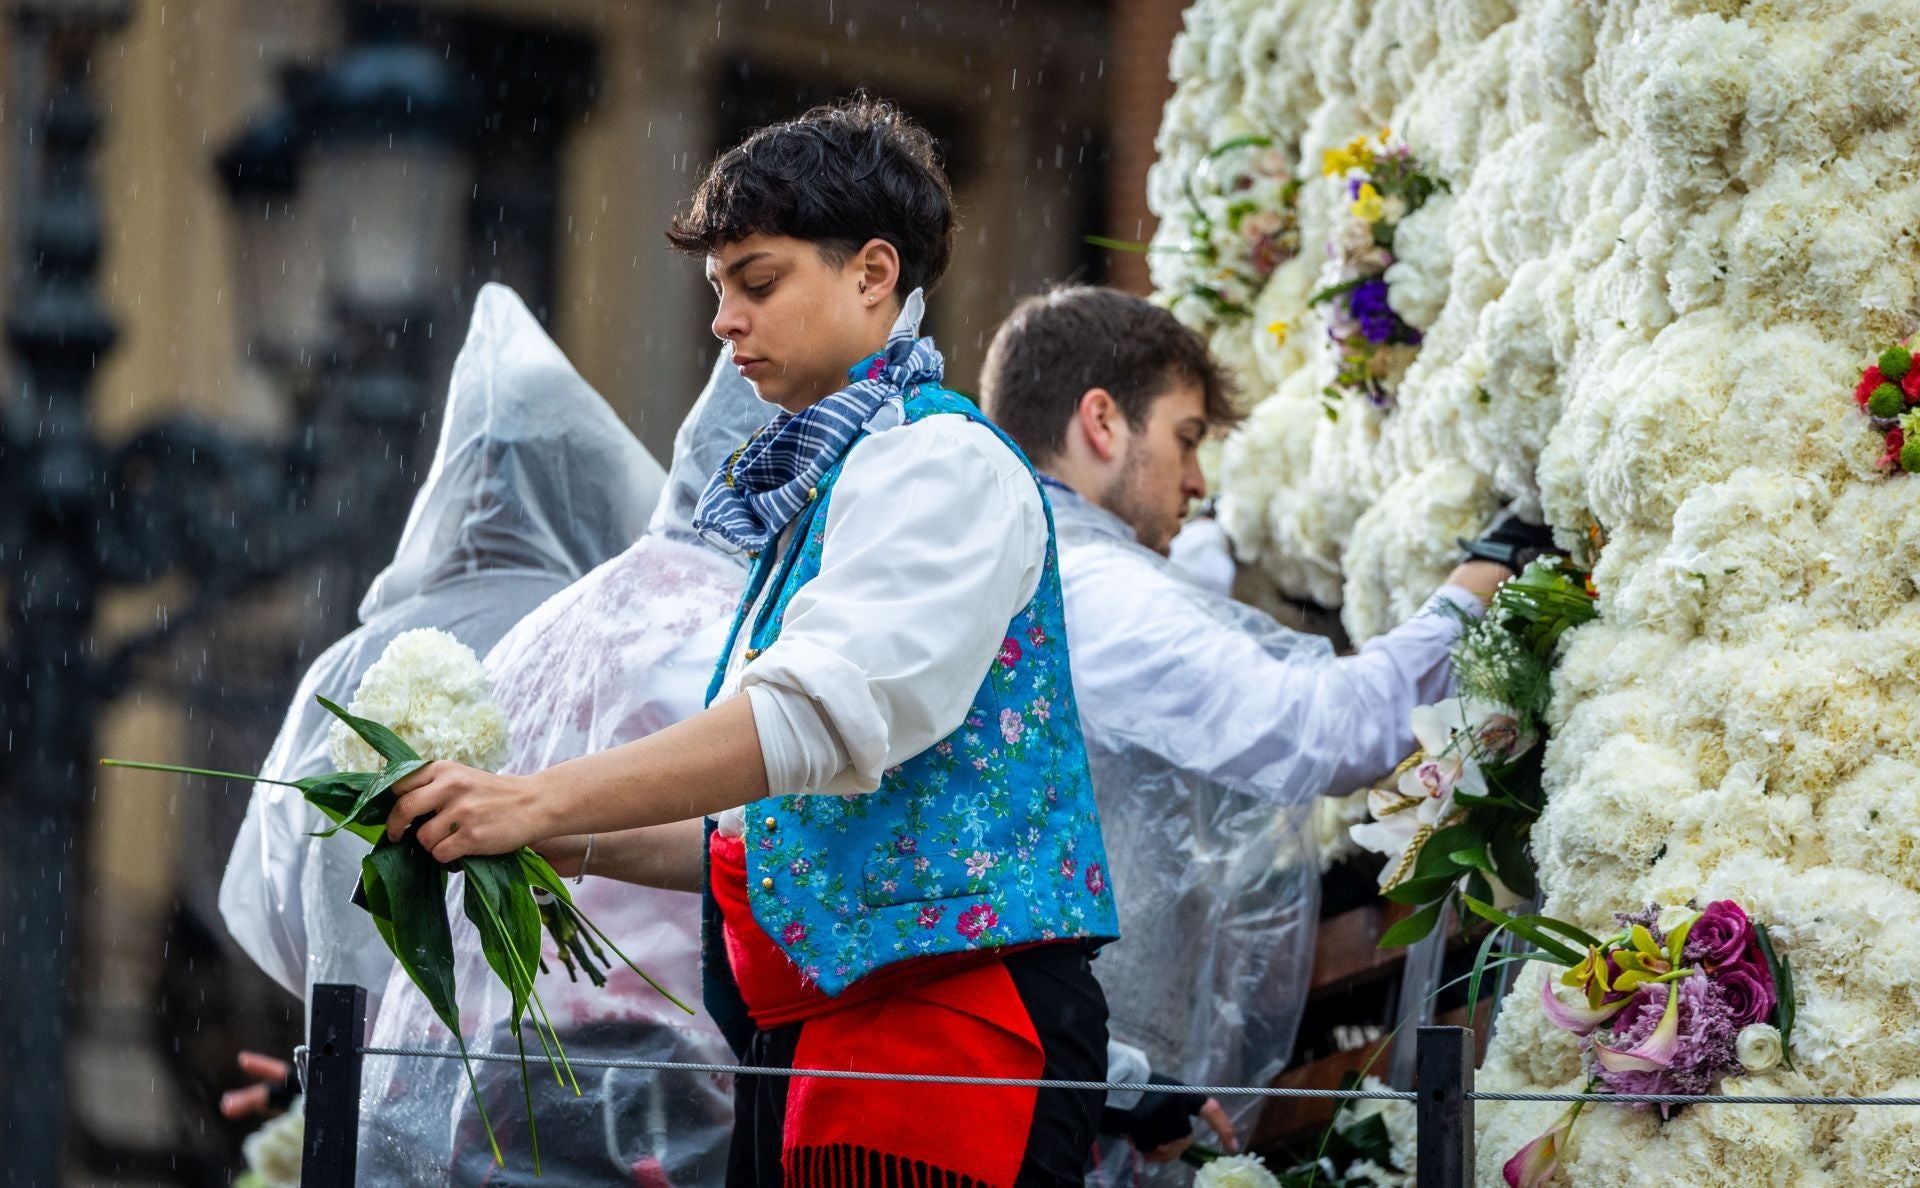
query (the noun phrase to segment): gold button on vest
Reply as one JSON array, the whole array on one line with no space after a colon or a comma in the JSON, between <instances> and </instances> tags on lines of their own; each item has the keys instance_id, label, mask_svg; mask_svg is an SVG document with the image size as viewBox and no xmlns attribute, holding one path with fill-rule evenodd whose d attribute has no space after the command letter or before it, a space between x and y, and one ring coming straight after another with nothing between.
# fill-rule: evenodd
<instances>
[{"instance_id":1,"label":"gold button on vest","mask_svg":"<svg viewBox=\"0 0 1920 1188\"><path fill-rule=\"evenodd\" d=\"M761 881L761 885L764 890L772 891L774 885L774 880L770 877L764 877Z\"/></svg>"},{"instance_id":2,"label":"gold button on vest","mask_svg":"<svg viewBox=\"0 0 1920 1188\"><path fill-rule=\"evenodd\" d=\"M777 819L771 815L765 818L764 826L768 830L775 830L777 827Z\"/></svg>"}]
</instances>

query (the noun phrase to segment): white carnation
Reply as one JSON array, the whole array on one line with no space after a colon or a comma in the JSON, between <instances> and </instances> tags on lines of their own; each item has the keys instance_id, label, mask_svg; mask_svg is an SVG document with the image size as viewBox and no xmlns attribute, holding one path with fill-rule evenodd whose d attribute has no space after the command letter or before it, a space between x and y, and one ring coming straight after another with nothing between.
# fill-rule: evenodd
<instances>
[{"instance_id":1,"label":"white carnation","mask_svg":"<svg viewBox=\"0 0 1920 1188\"><path fill-rule=\"evenodd\" d=\"M493 698L484 669L473 651L446 631L423 627L397 635L365 673L348 709L353 714L388 726L427 760L448 760L487 770L498 769L510 757L505 715ZM334 721L329 729L329 756L337 770L377 770L384 762L344 722Z\"/></svg>"},{"instance_id":2,"label":"white carnation","mask_svg":"<svg viewBox=\"0 0 1920 1188\"><path fill-rule=\"evenodd\" d=\"M1315 178L1323 151L1388 125L1450 190L1400 222L1389 299L1426 334L1385 415L1321 395L1336 367L1309 295L1330 259L1366 252L1331 186L1305 185L1297 200L1302 255L1261 291L1252 330L1220 343L1255 408L1222 457L1222 514L1240 552L1289 594L1338 607L1356 636L1390 628L1427 594L1463 530L1501 501L1544 515L1565 545L1599 527L1607 541L1595 574L1603 618L1570 634L1557 673L1543 773L1549 804L1533 835L1548 912L1602 930L1620 908L1737 897L1792 955L1799 993L1792 1070L1779 1064L1737 1082L1758 1092L1911 1093L1920 1081L1920 1020L1911 1009L1911 974L1920 961L1920 605L1920 479L1876 470L1880 441L1851 405L1851 388L1881 346L1916 329L1919 288L1920 110L1912 102L1920 29L1901 0L1827 0L1805 5L1567 0L1197 0L1162 138L1156 201L1179 199L1168 180L1193 167L1222 127L1248 127L1293 150L1297 176ZM1561 1178L1577 1188L1645 1183L1843 1185L1920 1182L1920 1124L1905 1111L1760 1108L1587 1112ZM1504 1013L1480 1082L1490 1088L1571 1090L1583 1085L1577 1044L1542 1019L1531 967ZM1551 1102L1482 1110L1478 1182L1500 1183L1500 1165L1560 1112Z\"/></svg>"},{"instance_id":3,"label":"white carnation","mask_svg":"<svg viewBox=\"0 0 1920 1188\"><path fill-rule=\"evenodd\" d=\"M269 1188L298 1188L301 1182L304 1135L304 1098L296 1097L286 1113L265 1123L243 1140L242 1149L248 1168Z\"/></svg>"},{"instance_id":4,"label":"white carnation","mask_svg":"<svg viewBox=\"0 0 1920 1188\"><path fill-rule=\"evenodd\" d=\"M1196 1172L1193 1180L1194 1188L1278 1188L1278 1181L1259 1157L1251 1155L1230 1155L1210 1160Z\"/></svg>"}]
</instances>

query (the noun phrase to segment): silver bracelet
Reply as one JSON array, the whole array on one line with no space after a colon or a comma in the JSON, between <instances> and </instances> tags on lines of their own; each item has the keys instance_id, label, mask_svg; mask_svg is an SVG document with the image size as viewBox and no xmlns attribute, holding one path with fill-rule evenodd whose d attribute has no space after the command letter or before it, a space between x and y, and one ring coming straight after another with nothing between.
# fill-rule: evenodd
<instances>
[{"instance_id":1,"label":"silver bracelet","mask_svg":"<svg viewBox=\"0 0 1920 1188\"><path fill-rule=\"evenodd\" d=\"M595 835L591 833L587 835L585 850L579 870L573 881L577 885L583 884L587 871L587 867L592 857Z\"/></svg>"}]
</instances>

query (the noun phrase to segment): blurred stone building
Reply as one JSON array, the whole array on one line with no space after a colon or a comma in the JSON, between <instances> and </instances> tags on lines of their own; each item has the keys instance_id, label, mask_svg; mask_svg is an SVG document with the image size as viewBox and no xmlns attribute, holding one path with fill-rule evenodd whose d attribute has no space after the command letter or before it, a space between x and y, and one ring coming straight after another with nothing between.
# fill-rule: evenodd
<instances>
[{"instance_id":1,"label":"blurred stone building","mask_svg":"<svg viewBox=\"0 0 1920 1188\"><path fill-rule=\"evenodd\" d=\"M929 315L956 387L971 391L990 331L1016 300L1056 280L1106 280L1145 290L1140 260L1087 248L1089 233L1143 241L1152 230L1142 197L1181 0L471 0L411 6L322 0L134 0L126 28L102 40L88 72L106 119L95 165L107 238L98 282L121 338L92 381L92 425L109 442L173 412L190 411L236 434L285 434L297 418L283 381L248 359L236 284L234 217L214 168L215 153L252 117L279 100L286 66L322 67L374 27L402 27L475 87L484 114L461 144L473 181L459 214L453 296L435 316L428 393L438 395L477 287L496 279L520 291L586 377L662 460L712 358L711 299L696 263L669 254L660 233L714 153L751 128L861 87L900 102L939 138L960 206L960 248ZM287 1052L300 1032L299 1005L256 972L227 942L213 901L246 790L118 773L82 773L72 794L88 801L69 966L73 1017L66 1095L69 1183L227 1184L240 1135L211 1110L240 1046ZM398 521L368 535L358 569L317 561L172 640L101 722L101 753L253 768L262 759L300 668L350 624L359 592L337 578L378 564ZM34 180L37 47L12 23L0 31L0 216L3 312L35 269L20 230ZM98 617L103 640L134 635L174 610L189 591L180 579L114 593ZM430 455L438 404L426 410L418 466Z\"/></svg>"}]
</instances>

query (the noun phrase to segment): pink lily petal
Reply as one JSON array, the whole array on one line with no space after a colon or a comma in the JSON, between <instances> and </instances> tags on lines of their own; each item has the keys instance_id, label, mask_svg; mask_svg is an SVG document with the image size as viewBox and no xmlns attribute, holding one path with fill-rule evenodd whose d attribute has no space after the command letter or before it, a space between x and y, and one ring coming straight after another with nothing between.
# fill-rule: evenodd
<instances>
[{"instance_id":1,"label":"pink lily petal","mask_svg":"<svg viewBox=\"0 0 1920 1188\"><path fill-rule=\"evenodd\" d=\"M1654 1031L1634 1049L1623 1051L1595 1042L1594 1051L1598 1062L1610 1072L1665 1070L1671 1066L1679 1052L1678 1011L1678 987L1667 983L1665 1008L1660 1022Z\"/></svg>"},{"instance_id":2,"label":"pink lily petal","mask_svg":"<svg viewBox=\"0 0 1920 1188\"><path fill-rule=\"evenodd\" d=\"M1539 1188L1559 1171L1574 1122L1580 1111L1582 1103L1575 1103L1550 1129L1528 1144L1507 1161L1501 1172L1509 1188Z\"/></svg>"},{"instance_id":3,"label":"pink lily petal","mask_svg":"<svg viewBox=\"0 0 1920 1188\"><path fill-rule=\"evenodd\" d=\"M1580 1036L1589 1035L1630 1003L1631 998L1622 998L1597 1008L1583 1006L1568 1006L1554 994L1550 981L1542 984L1542 1007L1550 1022L1559 1027Z\"/></svg>"}]
</instances>

